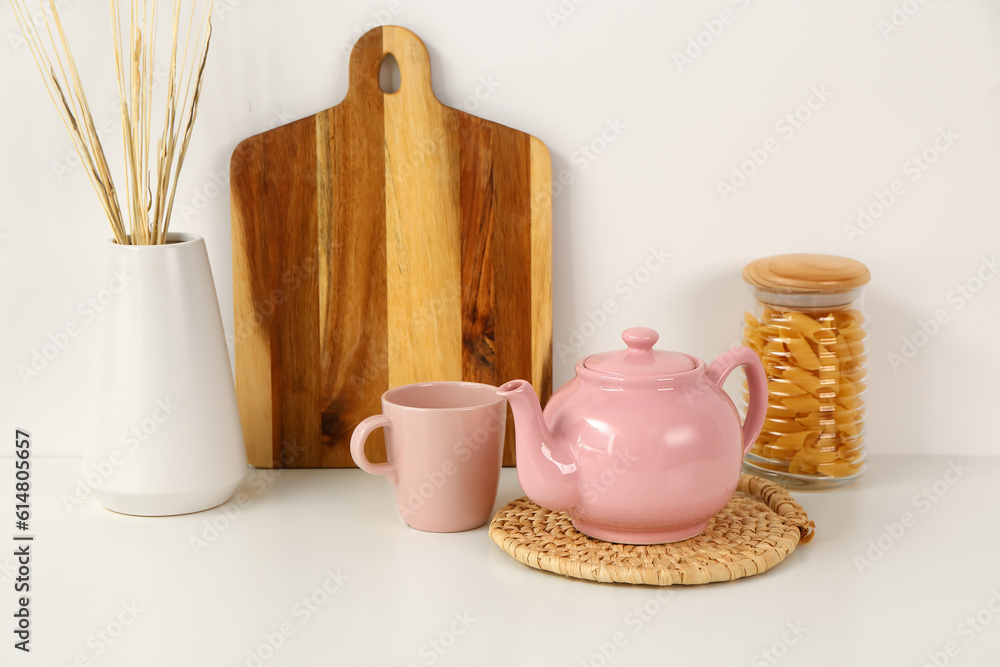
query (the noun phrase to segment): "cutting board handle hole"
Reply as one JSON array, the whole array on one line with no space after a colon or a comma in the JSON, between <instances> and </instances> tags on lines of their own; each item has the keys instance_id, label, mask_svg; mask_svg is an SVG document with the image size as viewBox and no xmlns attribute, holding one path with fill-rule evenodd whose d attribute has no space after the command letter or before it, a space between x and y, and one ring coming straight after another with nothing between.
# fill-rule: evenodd
<instances>
[{"instance_id":1,"label":"cutting board handle hole","mask_svg":"<svg viewBox=\"0 0 1000 667\"><path fill-rule=\"evenodd\" d=\"M401 83L401 76L398 61L392 53L387 53L384 57L381 64L379 75L379 81L381 90L387 94L391 94L395 93L399 90Z\"/></svg>"}]
</instances>

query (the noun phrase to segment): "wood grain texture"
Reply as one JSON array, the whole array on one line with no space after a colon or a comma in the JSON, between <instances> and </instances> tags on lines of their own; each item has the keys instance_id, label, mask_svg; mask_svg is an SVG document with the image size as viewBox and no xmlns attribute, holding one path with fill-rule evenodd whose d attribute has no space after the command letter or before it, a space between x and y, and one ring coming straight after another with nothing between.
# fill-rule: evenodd
<instances>
[{"instance_id":1,"label":"wood grain texture","mask_svg":"<svg viewBox=\"0 0 1000 667\"><path fill-rule=\"evenodd\" d=\"M386 274L386 218L383 94L377 84L382 58L381 40L375 35L368 35L356 46L356 56L351 62L351 89L344 102L317 117L317 151L323 158L317 169L317 179L321 184L319 239L320 328L323 346L321 362L322 389L320 397L322 420L319 467L341 467L354 465L348 450L339 444L348 442L360 415L372 411L388 384L387 294L385 280L372 279ZM367 443L367 454L373 461L385 461L383 432L377 430Z\"/></svg>"},{"instance_id":2,"label":"wood grain texture","mask_svg":"<svg viewBox=\"0 0 1000 667\"><path fill-rule=\"evenodd\" d=\"M497 385L495 338L495 285L494 274L493 161L490 157L496 125L467 114L461 114L459 121L459 141L465 148L460 155L461 272L462 358L462 380Z\"/></svg>"},{"instance_id":3,"label":"wood grain texture","mask_svg":"<svg viewBox=\"0 0 1000 667\"><path fill-rule=\"evenodd\" d=\"M411 31L387 25L364 34L351 52L349 93L338 106L245 140L235 149L231 164L237 388L250 462L257 467L340 467L353 465L349 450L350 433L362 418L380 412L379 396L388 388L412 382L461 379L498 384L517 377L529 378L544 401L551 394L551 169L547 149L535 137L439 104L432 91L427 48ZM401 89L389 95L379 88L379 68L388 52L396 57L401 71ZM369 439L371 460L385 460L381 435ZM509 424L504 462L513 465L513 428Z\"/></svg>"},{"instance_id":4,"label":"wood grain texture","mask_svg":"<svg viewBox=\"0 0 1000 667\"><path fill-rule=\"evenodd\" d=\"M400 31L383 29L384 51L395 55L401 71L400 90L385 97L386 209L386 237L389 352L389 387L420 382L457 379L461 377L460 238L458 207L459 176L457 112L438 103L431 88L429 57L423 43Z\"/></svg>"},{"instance_id":5,"label":"wood grain texture","mask_svg":"<svg viewBox=\"0 0 1000 667\"><path fill-rule=\"evenodd\" d=\"M552 395L552 336L553 324L552 301L552 224L551 159L547 147L535 137L530 137L531 229L530 253L531 293L531 345L531 381L544 405Z\"/></svg>"},{"instance_id":6,"label":"wood grain texture","mask_svg":"<svg viewBox=\"0 0 1000 667\"><path fill-rule=\"evenodd\" d=\"M297 270L304 270L316 263L317 209L315 122L301 120L285 126L285 133L265 135L264 150L270 162L296 164L301 168L290 170L268 170L264 172L264 189L277 194L268 200L267 219L274 221L276 234L284 243L268 245L274 255L272 265L272 290L267 296L268 307L275 311L269 322L281 334L271 337L272 395L276 408L271 432L278 447L272 447L272 466L290 460L300 446L309 449L320 429L319 395L320 379L320 359L318 285L316 280L303 281L292 290L290 276Z\"/></svg>"},{"instance_id":7,"label":"wood grain texture","mask_svg":"<svg viewBox=\"0 0 1000 667\"><path fill-rule=\"evenodd\" d=\"M240 413L248 459L255 465L272 459L274 408L271 386L271 328L255 306L257 296L269 291L270 273L263 213L250 198L236 194L257 192L263 190L263 144L259 141L244 141L235 150L231 160L231 207L233 220L240 223L233 226L233 260L235 375Z\"/></svg>"}]
</instances>

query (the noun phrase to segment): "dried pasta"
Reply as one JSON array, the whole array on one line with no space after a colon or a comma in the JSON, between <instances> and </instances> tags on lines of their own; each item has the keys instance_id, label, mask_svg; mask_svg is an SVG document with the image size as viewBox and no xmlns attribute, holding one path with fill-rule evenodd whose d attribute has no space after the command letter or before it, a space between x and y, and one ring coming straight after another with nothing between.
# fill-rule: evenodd
<instances>
[{"instance_id":1,"label":"dried pasta","mask_svg":"<svg viewBox=\"0 0 1000 667\"><path fill-rule=\"evenodd\" d=\"M800 475L822 477L847 477L860 472L864 456L864 397L867 387L866 323L862 313L849 305L821 310L792 309L761 303L760 319L749 311L744 313L743 342L760 356L768 376L768 408L764 425L750 452L755 455L754 464L772 470Z\"/></svg>"}]
</instances>

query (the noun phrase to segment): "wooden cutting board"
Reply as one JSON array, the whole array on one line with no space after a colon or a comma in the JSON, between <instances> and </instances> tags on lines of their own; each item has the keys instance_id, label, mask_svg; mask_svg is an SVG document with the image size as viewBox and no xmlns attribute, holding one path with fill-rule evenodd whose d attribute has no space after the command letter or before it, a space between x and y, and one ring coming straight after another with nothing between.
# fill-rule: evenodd
<instances>
[{"instance_id":1,"label":"wooden cutting board","mask_svg":"<svg viewBox=\"0 0 1000 667\"><path fill-rule=\"evenodd\" d=\"M350 434L361 419L380 412L380 395L392 386L432 380L470 380L498 385L513 378L529 378L544 402L551 392L551 164L546 146L533 136L440 104L432 91L428 53L420 39L404 28L384 25L361 36L351 53L349 92L338 106L244 140L232 153L231 178L235 322L236 383L249 461L256 467L351 467ZM401 83L397 92L384 94L378 82L382 61L391 52L399 64ZM514 428L508 416L504 464L514 465ZM386 460L380 433L368 443L372 461Z\"/></svg>"}]
</instances>

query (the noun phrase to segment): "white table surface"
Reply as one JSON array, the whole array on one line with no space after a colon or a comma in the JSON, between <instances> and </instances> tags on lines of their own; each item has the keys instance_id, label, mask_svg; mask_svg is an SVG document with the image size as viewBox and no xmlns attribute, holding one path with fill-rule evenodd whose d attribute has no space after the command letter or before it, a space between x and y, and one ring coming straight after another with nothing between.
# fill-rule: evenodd
<instances>
[{"instance_id":1,"label":"white table surface","mask_svg":"<svg viewBox=\"0 0 1000 667\"><path fill-rule=\"evenodd\" d=\"M106 511L90 496L68 510L79 470L78 459L33 459L32 653L13 650L13 462L0 460L0 486L11 509L0 568L5 645L0 651L2 665L202 666L437 665L918 665L1000 665L1000 458L873 457L868 474L858 485L835 492L794 494L818 526L816 537L772 571L732 583L663 588L591 583L533 570L512 559L489 539L486 527L460 534L427 534L407 528L396 515L388 482L354 470L251 470L241 490L245 500L191 516L135 519ZM521 495L514 469L503 472L497 507ZM854 557L879 559L867 566Z\"/></svg>"}]
</instances>

